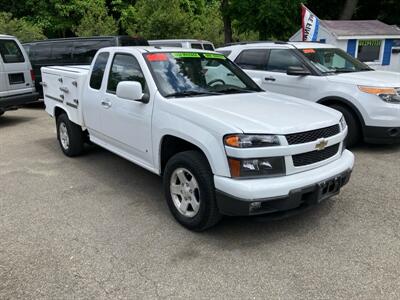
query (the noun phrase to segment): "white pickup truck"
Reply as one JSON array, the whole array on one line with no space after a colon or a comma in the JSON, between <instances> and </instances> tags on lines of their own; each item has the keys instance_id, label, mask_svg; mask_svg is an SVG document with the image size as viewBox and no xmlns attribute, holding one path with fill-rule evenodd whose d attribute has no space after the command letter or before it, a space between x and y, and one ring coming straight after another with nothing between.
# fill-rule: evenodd
<instances>
[{"instance_id":1,"label":"white pickup truck","mask_svg":"<svg viewBox=\"0 0 400 300\"><path fill-rule=\"evenodd\" d=\"M60 67L42 67L42 73L46 110L56 121L57 135L62 151L68 156L77 156L83 151L85 142L89 140L163 177L164 190L168 206L176 220L189 229L199 231L216 224L222 215L256 215L269 213L294 212L311 206L338 193L341 187L348 182L354 162L354 155L344 148L347 126L341 113L327 107L291 97L263 91L250 77L223 55L203 50L184 50L176 48L144 47L112 47L99 50L90 66Z\"/></svg>"}]
</instances>

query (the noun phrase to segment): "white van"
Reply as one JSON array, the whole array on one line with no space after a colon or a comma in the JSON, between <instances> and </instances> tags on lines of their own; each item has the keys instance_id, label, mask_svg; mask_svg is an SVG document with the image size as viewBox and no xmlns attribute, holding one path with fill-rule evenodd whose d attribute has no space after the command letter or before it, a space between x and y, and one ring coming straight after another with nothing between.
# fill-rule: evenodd
<instances>
[{"instance_id":1,"label":"white van","mask_svg":"<svg viewBox=\"0 0 400 300\"><path fill-rule=\"evenodd\" d=\"M24 104L36 101L38 100L38 94L35 90L34 81L34 76L29 58L20 43L15 37L7 35L0 35L0 115L2 115L5 111L15 109Z\"/></svg>"},{"instance_id":2,"label":"white van","mask_svg":"<svg viewBox=\"0 0 400 300\"><path fill-rule=\"evenodd\" d=\"M201 49L212 51L216 50L213 44L214 43L205 40L187 39L169 39L167 40L149 40L148 43L152 46L174 47L184 48Z\"/></svg>"}]
</instances>

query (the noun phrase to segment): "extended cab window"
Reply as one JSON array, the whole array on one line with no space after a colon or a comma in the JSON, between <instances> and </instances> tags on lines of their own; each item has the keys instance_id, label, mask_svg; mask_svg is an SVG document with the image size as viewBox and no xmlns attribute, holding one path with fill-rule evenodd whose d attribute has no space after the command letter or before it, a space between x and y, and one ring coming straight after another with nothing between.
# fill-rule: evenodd
<instances>
[{"instance_id":1,"label":"extended cab window","mask_svg":"<svg viewBox=\"0 0 400 300\"><path fill-rule=\"evenodd\" d=\"M102 87L101 86L105 70L109 56L109 52L104 52L99 54L95 62L90 79L90 87L94 89L98 90Z\"/></svg>"},{"instance_id":2,"label":"extended cab window","mask_svg":"<svg viewBox=\"0 0 400 300\"><path fill-rule=\"evenodd\" d=\"M238 65L245 69L254 70L264 70L266 69L266 65L268 53L268 50L264 49L248 49L250 50L246 50L242 51L235 61Z\"/></svg>"},{"instance_id":3,"label":"extended cab window","mask_svg":"<svg viewBox=\"0 0 400 300\"><path fill-rule=\"evenodd\" d=\"M140 82L144 91L146 90L146 85L145 78L138 62L136 58L129 54L116 54L113 61L109 76L107 88L107 92L111 93L115 93L118 83L122 81L136 81Z\"/></svg>"},{"instance_id":4,"label":"extended cab window","mask_svg":"<svg viewBox=\"0 0 400 300\"><path fill-rule=\"evenodd\" d=\"M277 72L286 72L289 67L301 67L304 65L303 64L300 60L291 50L287 49L272 49L270 52L267 68L268 71Z\"/></svg>"},{"instance_id":5,"label":"extended cab window","mask_svg":"<svg viewBox=\"0 0 400 300\"><path fill-rule=\"evenodd\" d=\"M0 53L4 63L20 63L25 61L25 60L21 51L17 43L13 40L0 40Z\"/></svg>"}]
</instances>

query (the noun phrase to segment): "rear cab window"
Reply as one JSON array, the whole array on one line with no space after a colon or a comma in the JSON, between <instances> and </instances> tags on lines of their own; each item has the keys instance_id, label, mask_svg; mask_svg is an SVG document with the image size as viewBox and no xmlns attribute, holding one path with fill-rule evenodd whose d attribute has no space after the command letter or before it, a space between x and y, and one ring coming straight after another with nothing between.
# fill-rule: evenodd
<instances>
[{"instance_id":1,"label":"rear cab window","mask_svg":"<svg viewBox=\"0 0 400 300\"><path fill-rule=\"evenodd\" d=\"M25 59L21 50L16 41L8 39L2 39L4 40L0 40L0 54L4 63L20 63L25 62Z\"/></svg>"}]
</instances>

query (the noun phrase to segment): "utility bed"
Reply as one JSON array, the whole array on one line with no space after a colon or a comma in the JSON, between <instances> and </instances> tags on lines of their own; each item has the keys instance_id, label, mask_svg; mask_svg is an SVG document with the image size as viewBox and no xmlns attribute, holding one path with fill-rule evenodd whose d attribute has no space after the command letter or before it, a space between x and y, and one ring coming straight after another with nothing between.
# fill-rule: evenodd
<instances>
[{"instance_id":1,"label":"utility bed","mask_svg":"<svg viewBox=\"0 0 400 300\"><path fill-rule=\"evenodd\" d=\"M83 94L83 87L86 82L90 67L91 66L56 66L52 67L41 67L42 77L42 82L44 93L44 98L46 106L46 110L50 115L54 116L54 106L57 104L63 108L68 114L69 119L75 123L80 125L84 125L82 111L80 105Z\"/></svg>"}]
</instances>

